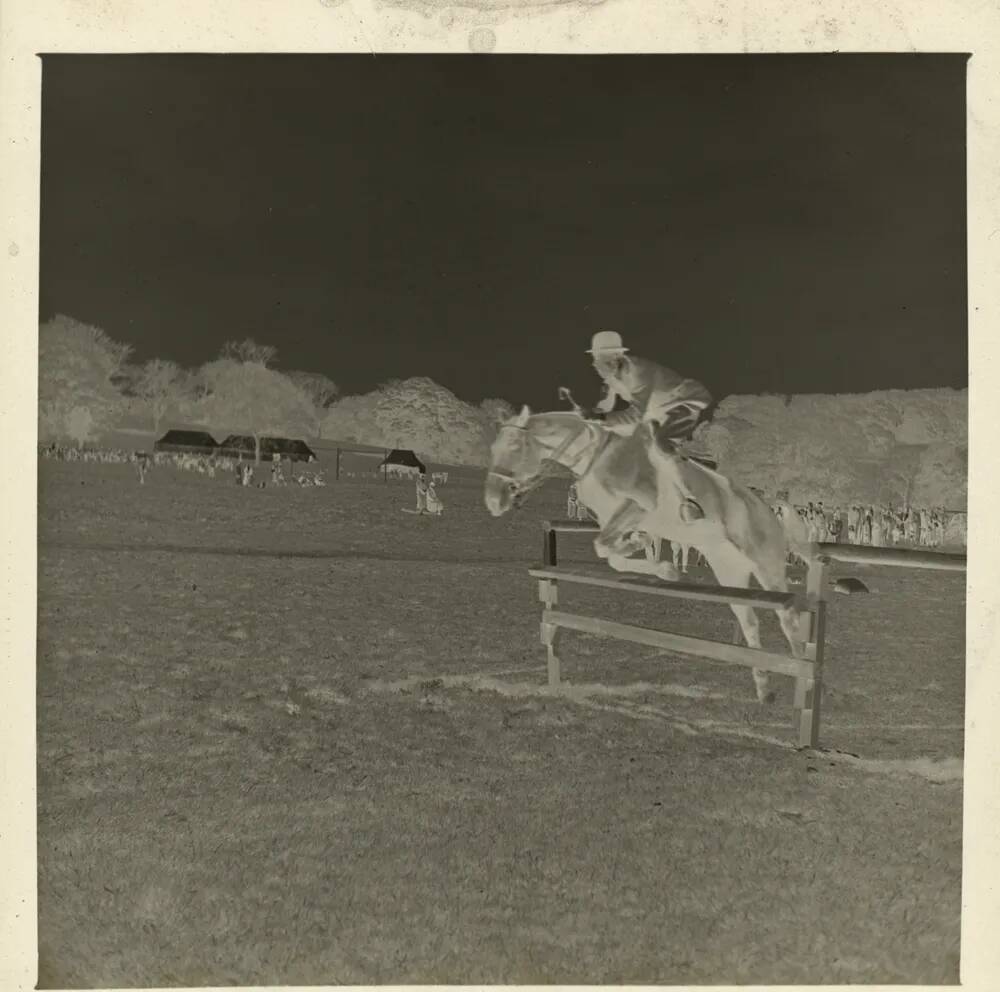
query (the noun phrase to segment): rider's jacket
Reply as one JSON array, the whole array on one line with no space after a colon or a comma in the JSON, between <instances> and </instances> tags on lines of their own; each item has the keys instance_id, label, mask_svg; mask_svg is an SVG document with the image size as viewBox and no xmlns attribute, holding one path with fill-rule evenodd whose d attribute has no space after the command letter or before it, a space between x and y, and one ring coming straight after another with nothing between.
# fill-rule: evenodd
<instances>
[{"instance_id":1,"label":"rider's jacket","mask_svg":"<svg viewBox=\"0 0 1000 992\"><path fill-rule=\"evenodd\" d=\"M712 396L704 385L694 379L682 377L673 370L647 359L631 355L623 355L617 360L615 372L604 378L606 391L596 408L607 414L603 421L608 428L634 427L644 420L662 425L670 411L682 405L691 409L693 414L698 414L712 403ZM618 396L629 404L628 409L612 412Z\"/></svg>"}]
</instances>

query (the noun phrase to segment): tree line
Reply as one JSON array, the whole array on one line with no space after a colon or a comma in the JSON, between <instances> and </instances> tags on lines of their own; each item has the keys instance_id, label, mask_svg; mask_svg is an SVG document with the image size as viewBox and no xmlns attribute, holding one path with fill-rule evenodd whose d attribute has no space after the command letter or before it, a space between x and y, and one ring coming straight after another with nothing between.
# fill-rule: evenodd
<instances>
[{"instance_id":1,"label":"tree line","mask_svg":"<svg viewBox=\"0 0 1000 992\"><path fill-rule=\"evenodd\" d=\"M305 436L393 446L405 435L410 447L422 447L425 436L441 434L435 443L447 450L425 453L447 458L450 452L460 455L465 463L481 463L497 424L515 412L505 400L487 399L477 407L463 403L429 379L389 381L370 394L341 397L337 384L322 372L276 369L277 348L249 339L225 342L217 356L193 370L160 357L135 364L132 346L113 340L104 330L60 314L39 327L39 439L84 444L119 425L130 406L141 405L156 435L174 420L253 436L257 461L263 436Z\"/></svg>"}]
</instances>

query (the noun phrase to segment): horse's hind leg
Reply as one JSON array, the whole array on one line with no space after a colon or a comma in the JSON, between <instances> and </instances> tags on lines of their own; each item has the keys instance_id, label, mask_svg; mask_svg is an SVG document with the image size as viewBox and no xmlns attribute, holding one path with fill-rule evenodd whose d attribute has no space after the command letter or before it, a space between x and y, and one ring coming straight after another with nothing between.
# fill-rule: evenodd
<instances>
[{"instance_id":1,"label":"horse's hind leg","mask_svg":"<svg viewBox=\"0 0 1000 992\"><path fill-rule=\"evenodd\" d=\"M751 569L746 559L733 545L717 549L705 556L719 584L736 587L749 588ZM745 605L731 603L730 606L739 624L748 647L761 649L759 621L753 608ZM757 698L760 703L772 703L775 699L775 693L769 690L769 677L767 671L752 669Z\"/></svg>"}]
</instances>

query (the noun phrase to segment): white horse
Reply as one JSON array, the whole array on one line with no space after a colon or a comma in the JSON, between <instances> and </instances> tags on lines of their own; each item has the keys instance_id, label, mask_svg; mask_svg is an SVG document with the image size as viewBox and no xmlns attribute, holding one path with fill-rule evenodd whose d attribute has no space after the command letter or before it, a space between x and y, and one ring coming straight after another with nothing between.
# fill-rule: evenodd
<instances>
[{"instance_id":1,"label":"white horse","mask_svg":"<svg viewBox=\"0 0 1000 992\"><path fill-rule=\"evenodd\" d=\"M653 539L664 539L698 548L721 585L747 588L753 575L765 590L787 592L786 559L790 550L809 560L819 552L809 541L802 520L789 508L780 521L759 496L707 467L662 449L655 440L651 424L642 426L631 437L620 436L569 411L533 415L526 406L519 415L502 425L492 447L484 494L486 507L494 517L508 512L529 491L547 478L546 462L562 465L576 478L580 498L597 516L601 529L594 543L595 553L617 571L651 574L674 582L679 576L673 564L653 560ZM793 656L802 657L807 615L791 607L775 609ZM760 648L759 622L752 607L733 603L732 608L749 647ZM681 517L681 493L676 483L678 476L706 514L702 519L686 522ZM758 699L762 702L775 698L768 690L768 673L754 669L753 674ZM639 549L646 549L646 560L628 557Z\"/></svg>"}]
</instances>

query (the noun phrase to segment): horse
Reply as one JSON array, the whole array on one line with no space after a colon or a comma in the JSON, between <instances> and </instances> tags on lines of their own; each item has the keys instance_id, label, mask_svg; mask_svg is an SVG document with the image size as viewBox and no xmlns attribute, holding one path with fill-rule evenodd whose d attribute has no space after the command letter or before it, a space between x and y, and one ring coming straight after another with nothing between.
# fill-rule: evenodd
<instances>
[{"instance_id":1,"label":"horse","mask_svg":"<svg viewBox=\"0 0 1000 992\"><path fill-rule=\"evenodd\" d=\"M789 506L780 520L760 497L716 471L660 447L652 424L642 425L626 438L582 417L576 410L533 414L526 405L518 415L502 424L491 447L484 494L486 509L497 518L521 503L527 494L549 477L547 465L558 464L574 475L581 501L595 513L601 529L594 541L595 553L617 571L653 575L672 582L680 577L674 564L651 560L659 539L694 546L701 553L720 585L748 588L753 575L764 590L787 592L786 559L790 551L809 562L820 553L818 546L809 541L803 522ZM793 656L802 658L809 615L788 606L775 610ZM748 647L761 648L758 618L751 606L730 603ZM681 494L674 480L679 476L706 514L702 519L686 521L681 518ZM758 702L773 702L766 672L752 669ZM642 548L646 550L645 560L628 557Z\"/></svg>"}]
</instances>

